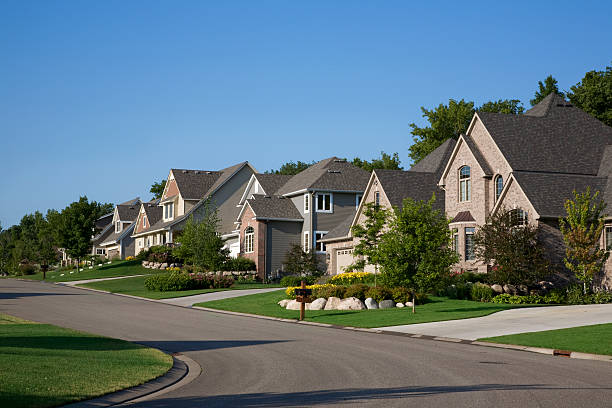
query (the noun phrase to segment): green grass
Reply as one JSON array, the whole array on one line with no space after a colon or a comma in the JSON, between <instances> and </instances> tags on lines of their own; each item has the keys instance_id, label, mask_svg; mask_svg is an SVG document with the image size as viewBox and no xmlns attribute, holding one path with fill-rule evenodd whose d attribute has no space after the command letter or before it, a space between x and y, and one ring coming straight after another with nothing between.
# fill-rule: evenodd
<instances>
[{"instance_id":1,"label":"green grass","mask_svg":"<svg viewBox=\"0 0 612 408\"><path fill-rule=\"evenodd\" d=\"M91 398L146 382L167 372L172 367L172 358L160 351L120 340L97 336L51 325L35 323L0 314L0 407L48 407L61 405L79 400Z\"/></svg>"},{"instance_id":2,"label":"green grass","mask_svg":"<svg viewBox=\"0 0 612 408\"><path fill-rule=\"evenodd\" d=\"M306 311L306 320L337 325L368 328L460 319L484 316L496 312L526 305L517 305L485 303L463 300L458 300L441 297L431 297L432 302L417 306L415 315L411 313L411 308L400 308L376 310L354 311ZM196 306L283 318L296 319L300 311L291 311L280 307L277 302L286 298L284 291L274 291L265 293L245 296L234 298L200 303Z\"/></svg>"},{"instance_id":3,"label":"green grass","mask_svg":"<svg viewBox=\"0 0 612 408\"><path fill-rule=\"evenodd\" d=\"M142 267L141 262L136 260L130 261L115 261L110 264L104 264L100 267L95 266L92 270L85 266L82 271L75 269L60 271L55 271L47 272L46 280L52 282L64 282L91 279L148 274L158 273L162 271ZM22 278L36 280L42 280L43 276L41 272L33 275L19 276Z\"/></svg>"},{"instance_id":4,"label":"green grass","mask_svg":"<svg viewBox=\"0 0 612 408\"><path fill-rule=\"evenodd\" d=\"M147 290L144 285L146 276L128 278L98 282L94 282L78 285L81 286L110 292L142 297L153 299L163 299L181 297L213 292L228 290L243 289L258 289L272 287L278 287L273 285L253 284L235 284L232 288L216 289L203 289L180 291L160 292Z\"/></svg>"},{"instance_id":5,"label":"green grass","mask_svg":"<svg viewBox=\"0 0 612 408\"><path fill-rule=\"evenodd\" d=\"M612 355L612 324L600 324L598 325L584 326L572 328L546 331L526 333L502 336L479 339L481 341L546 348L568 350L587 353Z\"/></svg>"}]
</instances>

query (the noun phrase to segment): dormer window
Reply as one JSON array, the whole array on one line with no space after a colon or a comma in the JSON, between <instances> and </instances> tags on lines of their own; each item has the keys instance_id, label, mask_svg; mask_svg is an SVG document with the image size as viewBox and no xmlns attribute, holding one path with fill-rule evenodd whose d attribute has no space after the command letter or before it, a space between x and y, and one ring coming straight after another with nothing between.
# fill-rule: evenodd
<instances>
[{"instance_id":1,"label":"dormer window","mask_svg":"<svg viewBox=\"0 0 612 408\"><path fill-rule=\"evenodd\" d=\"M462 202L471 201L471 170L469 166L464 166L459 169L459 201Z\"/></svg>"},{"instance_id":2,"label":"dormer window","mask_svg":"<svg viewBox=\"0 0 612 408\"><path fill-rule=\"evenodd\" d=\"M333 197L331 193L316 193L316 211L321 212L332 213L333 203Z\"/></svg>"},{"instance_id":3,"label":"dormer window","mask_svg":"<svg viewBox=\"0 0 612 408\"><path fill-rule=\"evenodd\" d=\"M121 232L121 228L122 226L120 221L117 221L115 227L115 232L117 233Z\"/></svg>"},{"instance_id":4,"label":"dormer window","mask_svg":"<svg viewBox=\"0 0 612 408\"><path fill-rule=\"evenodd\" d=\"M304 196L304 212L307 213L309 212L310 206L310 199L309 201L310 196L309 193L305 193Z\"/></svg>"},{"instance_id":5,"label":"dormer window","mask_svg":"<svg viewBox=\"0 0 612 408\"><path fill-rule=\"evenodd\" d=\"M500 175L498 175L495 179L494 186L495 184L495 202L497 202L501 196L501 195L503 188L503 177Z\"/></svg>"},{"instance_id":6,"label":"dormer window","mask_svg":"<svg viewBox=\"0 0 612 408\"><path fill-rule=\"evenodd\" d=\"M164 217L163 217L165 221L172 220L174 217L174 204L175 203L172 202L164 204Z\"/></svg>"}]
</instances>

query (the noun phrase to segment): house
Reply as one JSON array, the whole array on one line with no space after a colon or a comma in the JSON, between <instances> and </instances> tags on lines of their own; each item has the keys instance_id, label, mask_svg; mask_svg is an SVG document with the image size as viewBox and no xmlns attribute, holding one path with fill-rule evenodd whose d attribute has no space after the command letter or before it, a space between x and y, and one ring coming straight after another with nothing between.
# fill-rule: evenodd
<instances>
[{"instance_id":1,"label":"house","mask_svg":"<svg viewBox=\"0 0 612 408\"><path fill-rule=\"evenodd\" d=\"M445 210L450 219L454 245L460 257L456 269L486 271L488 267L475 260L473 235L478 226L484 224L488 216L503 208L513 210L519 222L529 222L539 226L553 264L561 268L564 247L558 223L559 217L565 216L564 201L573 197L572 191L584 192L589 186L592 191L598 190L608 206L605 229L601 241L602 246L612 248L612 129L555 94L551 94L522 115L479 112L475 114L465 135L460 136L437 184L445 191ZM612 261L608 260L602 283L609 286L612 275Z\"/></svg>"},{"instance_id":2,"label":"house","mask_svg":"<svg viewBox=\"0 0 612 408\"><path fill-rule=\"evenodd\" d=\"M357 260L354 255L354 248L358 240L352 236L351 227L365 223L364 206L368 203L374 203L384 208L402 208L404 199L410 198L416 201L429 201L435 194L434 208L444 212L444 206L445 202L444 191L437 187L437 183L455 145L454 139L449 139L414 166L409 171L397 170L373 170L364 193L363 199L356 212L348 216L323 238L322 242L326 245L329 256L327 264L327 273L332 275L344 272L346 267L352 264ZM365 271L370 272L375 272L375 267L366 264Z\"/></svg>"},{"instance_id":3,"label":"house","mask_svg":"<svg viewBox=\"0 0 612 408\"><path fill-rule=\"evenodd\" d=\"M141 204L141 200L138 198L115 206L113 214L112 221L100 234L95 241L97 243L94 247L95 254L102 256L108 259L125 259L126 257L135 255L135 247L134 240L131 236L135 226L135 221L138 215Z\"/></svg>"},{"instance_id":4,"label":"house","mask_svg":"<svg viewBox=\"0 0 612 408\"><path fill-rule=\"evenodd\" d=\"M354 213L359 204L369 178L368 172L336 157L332 157L314 164L298 174L291 177L280 178L276 175L256 175L241 200L241 209L236 221L237 231L240 235L240 255L253 260L256 264L259 278L277 275L282 271L284 257L292 244L301 245L305 251L315 250L323 263L327 256L326 248L322 240L327 233L335 228L349 216Z\"/></svg>"},{"instance_id":5,"label":"house","mask_svg":"<svg viewBox=\"0 0 612 408\"><path fill-rule=\"evenodd\" d=\"M173 244L175 234L183 229L186 222L192 217L197 222L203 218L207 209L206 202L216 209L220 222L219 229L229 248L234 250L231 255L236 256L238 252L238 233L234 231L234 221L240 209L236 207L251 177L257 171L247 162L242 162L218 171L171 169L161 198L157 204L143 203L140 207L132 237L136 240L135 254L155 245Z\"/></svg>"},{"instance_id":6,"label":"house","mask_svg":"<svg viewBox=\"0 0 612 408\"><path fill-rule=\"evenodd\" d=\"M91 255L97 255L102 257L106 257L106 250L100 246L104 239L109 236L112 232L112 224L114 213L114 211L104 215L96 220L95 225L95 230L96 234L92 238L92 248ZM66 261L68 257L64 250L60 250L62 257L62 265Z\"/></svg>"}]
</instances>

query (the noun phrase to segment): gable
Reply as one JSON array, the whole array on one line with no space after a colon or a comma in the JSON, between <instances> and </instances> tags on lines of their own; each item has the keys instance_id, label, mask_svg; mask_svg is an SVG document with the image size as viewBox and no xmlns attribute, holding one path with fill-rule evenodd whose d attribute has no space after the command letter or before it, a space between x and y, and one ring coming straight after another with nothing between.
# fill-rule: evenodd
<instances>
[{"instance_id":1,"label":"gable","mask_svg":"<svg viewBox=\"0 0 612 408\"><path fill-rule=\"evenodd\" d=\"M449 175L452 169L453 172L463 166L468 165L473 169L477 169L477 172L472 172L472 176L483 177L488 176L490 171L488 166L483 166L479 161L480 155L473 152L474 144L468 144L466 135L461 135L438 183L439 186L444 186L453 182L457 177L453 174L449 180Z\"/></svg>"}]
</instances>

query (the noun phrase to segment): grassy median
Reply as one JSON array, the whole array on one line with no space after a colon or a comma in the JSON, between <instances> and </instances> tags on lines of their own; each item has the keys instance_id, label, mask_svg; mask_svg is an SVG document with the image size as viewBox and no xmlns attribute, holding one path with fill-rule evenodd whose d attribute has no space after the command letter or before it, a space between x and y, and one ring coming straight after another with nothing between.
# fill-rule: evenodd
<instances>
[{"instance_id":1,"label":"grassy median","mask_svg":"<svg viewBox=\"0 0 612 408\"><path fill-rule=\"evenodd\" d=\"M517 305L486 303L464 300L449 299L444 297L432 297L430 303L417 306L415 315L411 313L411 308L398 308L378 310L352 311L306 311L306 320L337 325L368 328L461 319L484 316L500 311L523 306ZM205 302L196 305L199 306L223 310L270 316L282 318L295 319L299 316L299 311L291 311L280 307L277 302L286 298L284 290L276 291L221 300Z\"/></svg>"},{"instance_id":2,"label":"grassy median","mask_svg":"<svg viewBox=\"0 0 612 408\"><path fill-rule=\"evenodd\" d=\"M600 324L564 329L526 333L494 337L480 339L478 340L483 341L506 344L511 344L545 348L566 350L596 354L612 355L612 324Z\"/></svg>"},{"instance_id":3,"label":"grassy median","mask_svg":"<svg viewBox=\"0 0 612 408\"><path fill-rule=\"evenodd\" d=\"M0 313L0 407L50 407L99 396L111 392L138 385L166 373L172 366L172 358L158 350L120 340L97 336L46 324L41 324L20 319Z\"/></svg>"}]
</instances>

